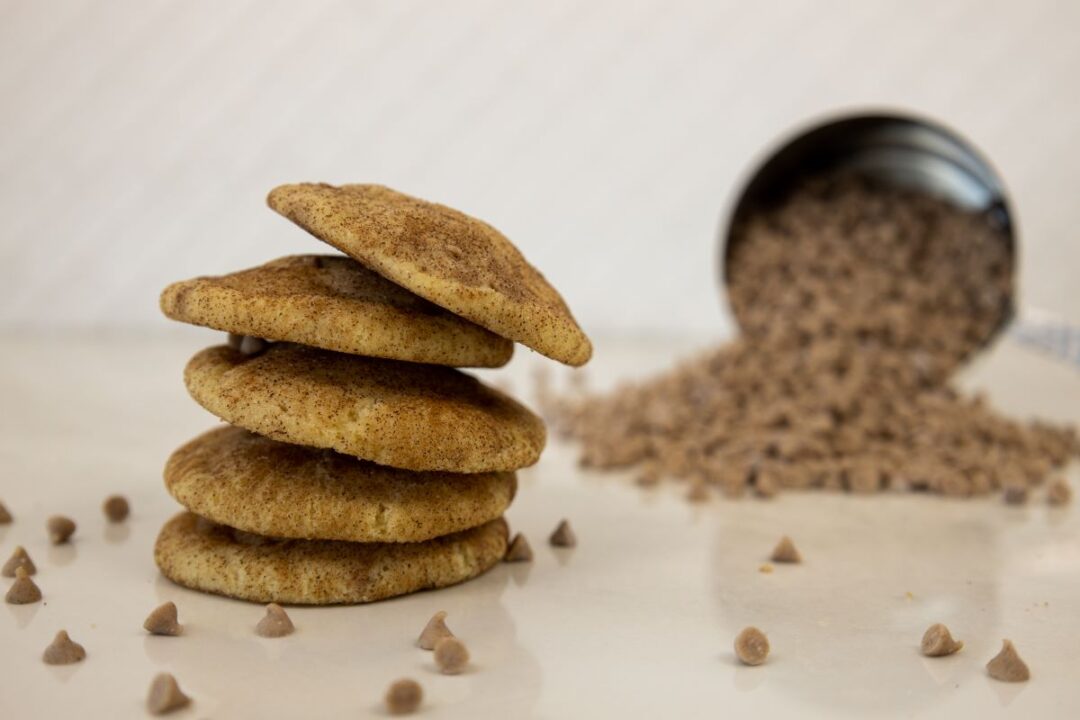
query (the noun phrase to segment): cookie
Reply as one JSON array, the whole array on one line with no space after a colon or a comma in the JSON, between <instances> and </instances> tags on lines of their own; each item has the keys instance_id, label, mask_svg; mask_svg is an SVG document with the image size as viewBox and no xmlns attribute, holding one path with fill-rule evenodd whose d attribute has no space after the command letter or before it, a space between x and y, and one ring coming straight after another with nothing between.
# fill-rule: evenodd
<instances>
[{"instance_id":1,"label":"cookie","mask_svg":"<svg viewBox=\"0 0 1080 720\"><path fill-rule=\"evenodd\" d=\"M498 334L521 343L553 359L576 367L588 361L592 352L591 344L558 293L502 233L485 223L446 206L417 199L382 186L357 184L339 186L303 183L279 186L269 193L269 207L381 275L424 298Z\"/></svg>"},{"instance_id":2,"label":"cookie","mask_svg":"<svg viewBox=\"0 0 1080 720\"><path fill-rule=\"evenodd\" d=\"M425 363L455 366L500 367L512 357L513 343L398 286L346 256L306 255L281 258L251 269L215 277L201 277L172 284L161 294L160 305L164 314L171 319L246 336L289 341L340 352Z\"/></svg>"},{"instance_id":3,"label":"cookie","mask_svg":"<svg viewBox=\"0 0 1080 720\"><path fill-rule=\"evenodd\" d=\"M507 525L501 517L473 529L419 543L360 543L308 540L278 540L245 534L203 519L184 511L167 522L155 543L155 561L163 574L172 581L189 588L262 603L322 605L371 602L426 589L445 587L476 577L499 562L507 546Z\"/></svg>"},{"instance_id":4,"label":"cookie","mask_svg":"<svg viewBox=\"0 0 1080 720\"><path fill-rule=\"evenodd\" d=\"M455 369L342 354L289 343L274 343L260 354L249 356L227 346L210 347L191 358L184 372L188 391L203 407L232 424L283 442L322 448L402 469L474 473L512 470L536 463L546 439L543 422L527 408L469 375Z\"/></svg>"},{"instance_id":5,"label":"cookie","mask_svg":"<svg viewBox=\"0 0 1080 720\"><path fill-rule=\"evenodd\" d=\"M511 472L467 474L407 471L382 466L331 451L282 443L227 425L205 433L173 452L164 471L166 487L175 499L196 514L244 531L272 537L370 542L417 542L475 527L501 516L512 500L516 487L516 476Z\"/></svg>"}]
</instances>

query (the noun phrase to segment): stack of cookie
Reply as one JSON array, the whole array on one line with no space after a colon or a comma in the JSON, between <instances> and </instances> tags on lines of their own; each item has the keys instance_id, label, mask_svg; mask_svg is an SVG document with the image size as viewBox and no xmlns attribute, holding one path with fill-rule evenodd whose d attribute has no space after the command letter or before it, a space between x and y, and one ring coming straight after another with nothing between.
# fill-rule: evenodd
<instances>
[{"instance_id":1,"label":"stack of cookie","mask_svg":"<svg viewBox=\"0 0 1080 720\"><path fill-rule=\"evenodd\" d=\"M546 441L542 420L517 402L455 367L500 367L511 358L514 340L575 367L588 361L592 347L557 292L499 231L453 209L407 196L381 186L300 184L279 187L270 193L269 206L345 255L293 256L222 277L204 277L171 285L161 296L161 307L168 318L230 332L230 343L200 351L186 366L185 383L194 400L231 425L208 431L177 450L168 461L164 475L168 490L187 510L165 524L155 546L155 560L164 574L180 585L254 601L302 604L357 603L454 584L479 575L503 558L508 530L502 516L516 492L515 470L536 463Z\"/></svg>"}]
</instances>

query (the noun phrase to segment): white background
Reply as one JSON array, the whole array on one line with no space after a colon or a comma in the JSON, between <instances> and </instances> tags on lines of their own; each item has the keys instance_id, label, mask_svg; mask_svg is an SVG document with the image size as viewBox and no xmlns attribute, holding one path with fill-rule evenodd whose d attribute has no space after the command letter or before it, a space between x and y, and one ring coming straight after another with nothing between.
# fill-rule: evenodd
<instances>
[{"instance_id":1,"label":"white background","mask_svg":"<svg viewBox=\"0 0 1080 720\"><path fill-rule=\"evenodd\" d=\"M990 156L1012 189L1023 228L1023 303L1075 321L1080 319L1080 294L1073 273L1079 262L1080 96L1080 3L955 1L823 2L533 2L201 2L0 0L0 330L166 328L156 308L157 293L169 281L248 266L282 254L324 249L264 207L264 194L277 183L307 180L380 182L475 213L505 231L560 289L590 333L721 332L725 326L715 274L716 228L739 179L777 138L811 118L842 109L887 105L932 116L959 129Z\"/></svg>"}]
</instances>

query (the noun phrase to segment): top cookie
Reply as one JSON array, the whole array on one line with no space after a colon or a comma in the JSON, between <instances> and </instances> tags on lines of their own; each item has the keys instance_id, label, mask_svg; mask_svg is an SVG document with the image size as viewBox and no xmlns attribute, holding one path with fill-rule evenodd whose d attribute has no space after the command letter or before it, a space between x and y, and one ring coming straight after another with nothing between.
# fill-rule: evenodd
<instances>
[{"instance_id":1,"label":"top cookie","mask_svg":"<svg viewBox=\"0 0 1080 720\"><path fill-rule=\"evenodd\" d=\"M271 208L393 282L504 337L520 342L551 358L573 366L581 366L591 358L592 346L558 293L505 236L491 226L448 207L414 198L379 185L304 184L282 185L271 191L267 200Z\"/></svg>"},{"instance_id":2,"label":"top cookie","mask_svg":"<svg viewBox=\"0 0 1080 720\"><path fill-rule=\"evenodd\" d=\"M201 277L172 284L166 288L159 299L163 313L171 319L242 335L293 342L340 352L424 363L455 366L500 367L511 358L514 344L403 289L345 256L307 255L280 258L258 267L218 277Z\"/></svg>"}]
</instances>

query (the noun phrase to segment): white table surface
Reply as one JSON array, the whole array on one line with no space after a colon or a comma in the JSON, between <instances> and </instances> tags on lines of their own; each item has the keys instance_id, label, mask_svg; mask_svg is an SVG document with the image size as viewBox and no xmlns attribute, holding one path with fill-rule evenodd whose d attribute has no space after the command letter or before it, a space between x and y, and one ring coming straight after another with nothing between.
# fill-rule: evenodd
<instances>
[{"instance_id":1,"label":"white table surface","mask_svg":"<svg viewBox=\"0 0 1080 720\"><path fill-rule=\"evenodd\" d=\"M298 633L270 641L252 634L262 607L184 590L161 578L152 561L151 546L159 526L178 508L162 487L159 472L170 450L215 421L187 398L179 374L188 356L215 337L207 333L149 338L0 338L0 496L17 519L0 530L0 560L24 544L37 564L45 602L0 610L0 718L141 718L148 683L156 672L171 671L196 702L176 718L334 718L378 716L383 689L396 677L414 676L426 689L422 717L568 718L869 717L982 718L1004 716L1060 718L1080 716L1080 507L1049 509L1038 494L1027 508L1006 507L997 499L961 501L921 496L852 497L818 493L690 506L676 487L640 491L625 474L590 474L575 468L574 448L553 440L538 466L521 473L521 489L508 517L531 540L537 556L532 565L502 565L472 583L367 606L290 609ZM987 388L994 403L1017 414L1080 421L1080 372L1007 343L976 364L966 383ZM589 377L597 384L645 373L678 357L688 343L601 343ZM469 673L443 677L413 641L429 616L440 608L474 655ZM1030 683L1009 685L988 679L983 665L1009 637L1033 669ZM741 668L732 657L732 638L747 623L765 629L774 648L767 665ZM923 630L937 620L948 624L966 647L953 657L926 660L916 651ZM180 638L148 637L140 627L147 612L166 599L176 601L187 632ZM39 654L61 627L88 649L85 663L49 668ZM757 569L783 533L793 536L806 563L762 575ZM50 513L66 513L80 523L73 545L52 548L46 539L43 522ZM99 508L102 498L117 491L129 497L134 513L123 526L107 526ZM569 517L581 541L574 550L554 550L544 539L562 516ZM533 356L521 350L506 374L525 399Z\"/></svg>"}]
</instances>

